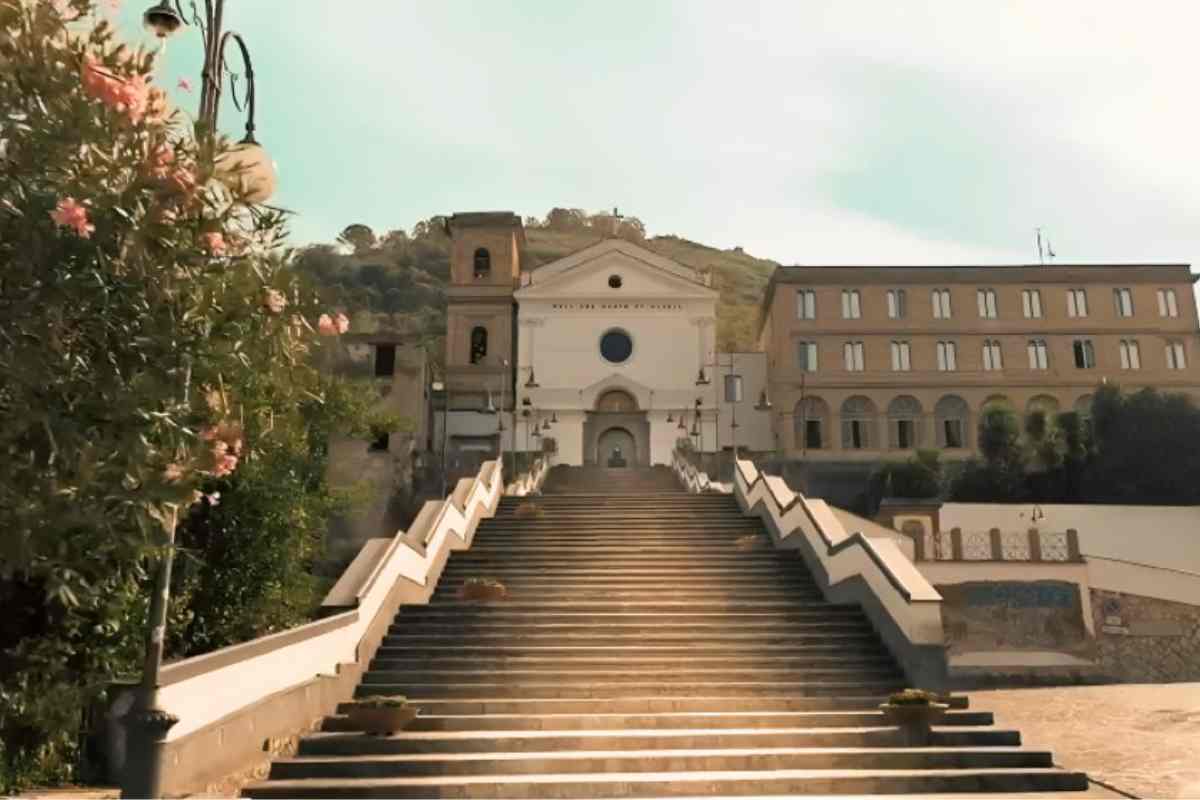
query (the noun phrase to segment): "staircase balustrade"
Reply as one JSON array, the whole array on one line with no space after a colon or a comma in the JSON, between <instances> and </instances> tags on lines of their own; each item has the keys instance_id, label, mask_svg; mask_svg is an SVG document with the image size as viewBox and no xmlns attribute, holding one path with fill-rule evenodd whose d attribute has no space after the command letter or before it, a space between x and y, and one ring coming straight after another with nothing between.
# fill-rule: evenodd
<instances>
[{"instance_id":1,"label":"staircase balustrade","mask_svg":"<svg viewBox=\"0 0 1200 800\"><path fill-rule=\"evenodd\" d=\"M262 762L270 743L295 735L351 697L401 603L424 603L431 595L451 550L468 549L480 520L493 516L503 493L503 469L497 461L485 462L475 477L461 479L447 499L425 503L411 526L391 538L369 540L321 604L325 619L164 666L160 675L160 706L180 720L150 752L128 752L125 764L140 766L161 758L164 794L172 795L203 791L207 785Z\"/></svg>"},{"instance_id":2,"label":"staircase balustrade","mask_svg":"<svg viewBox=\"0 0 1200 800\"><path fill-rule=\"evenodd\" d=\"M932 690L944 688L948 672L941 612L942 598L892 540L867 538L861 531L848 533L826 503L792 491L781 477L762 474L750 460L736 460L734 493L744 513L761 517L777 547L798 550L831 602L852 602L860 605L909 678L911 685Z\"/></svg>"}]
</instances>

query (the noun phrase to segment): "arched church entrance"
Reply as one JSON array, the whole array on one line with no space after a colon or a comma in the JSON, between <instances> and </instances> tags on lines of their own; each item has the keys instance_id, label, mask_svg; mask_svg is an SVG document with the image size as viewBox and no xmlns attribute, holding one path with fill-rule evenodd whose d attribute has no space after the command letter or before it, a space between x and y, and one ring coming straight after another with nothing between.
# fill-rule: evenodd
<instances>
[{"instance_id":1,"label":"arched church entrance","mask_svg":"<svg viewBox=\"0 0 1200 800\"><path fill-rule=\"evenodd\" d=\"M637 457L637 446L634 436L626 429L619 427L612 427L600 434L598 441L598 459L601 465L612 468L620 468L639 463Z\"/></svg>"},{"instance_id":2,"label":"arched church entrance","mask_svg":"<svg viewBox=\"0 0 1200 800\"><path fill-rule=\"evenodd\" d=\"M585 465L613 468L645 467L650 465L650 427L645 411L640 410L637 400L630 392L620 389L612 389L598 395L593 410L588 412L583 427Z\"/></svg>"}]
</instances>

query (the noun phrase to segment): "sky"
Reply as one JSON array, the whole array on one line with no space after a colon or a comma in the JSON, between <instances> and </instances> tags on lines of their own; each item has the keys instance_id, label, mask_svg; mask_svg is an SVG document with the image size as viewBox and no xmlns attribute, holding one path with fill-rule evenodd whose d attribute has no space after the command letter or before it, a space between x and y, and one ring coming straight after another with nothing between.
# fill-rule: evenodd
<instances>
[{"instance_id":1,"label":"sky","mask_svg":"<svg viewBox=\"0 0 1200 800\"><path fill-rule=\"evenodd\" d=\"M348 223L366 223L378 233L455 211L508 210L541 217L554 206L620 210L643 220L651 235L670 234L787 263L1037 263L1035 229L1041 227L1061 262L1199 262L1200 108L1193 83L1200 72L1200 4L1178 2L963 0L932 2L625 0L590 2L527 0L227 0L226 24L244 35L253 57L258 89L258 135L279 166L277 204L294 212L294 242L332 241ZM198 31L189 27L169 41L159 68L166 87L185 76L198 86L201 46ZM128 37L150 43L139 22L147 0L125 0L118 20ZM221 127L237 135L241 116L226 98ZM180 106L194 109L197 95L171 89Z\"/></svg>"}]
</instances>

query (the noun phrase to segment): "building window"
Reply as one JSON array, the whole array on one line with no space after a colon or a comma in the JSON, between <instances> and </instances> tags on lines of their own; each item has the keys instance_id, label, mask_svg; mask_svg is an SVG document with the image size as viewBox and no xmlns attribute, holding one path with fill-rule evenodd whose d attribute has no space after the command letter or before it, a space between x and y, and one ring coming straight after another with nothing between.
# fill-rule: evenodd
<instances>
[{"instance_id":1,"label":"building window","mask_svg":"<svg viewBox=\"0 0 1200 800\"><path fill-rule=\"evenodd\" d=\"M382 432L376 436L368 446L368 451L373 452L388 451L390 444L390 434L387 432Z\"/></svg>"},{"instance_id":2,"label":"building window","mask_svg":"<svg viewBox=\"0 0 1200 800\"><path fill-rule=\"evenodd\" d=\"M844 346L844 359L846 371L855 372L860 372L864 370L864 346L862 342L847 342Z\"/></svg>"},{"instance_id":3,"label":"building window","mask_svg":"<svg viewBox=\"0 0 1200 800\"><path fill-rule=\"evenodd\" d=\"M818 351L817 344L813 342L799 341L797 345L798 366L800 370L811 372L817 371L818 367Z\"/></svg>"},{"instance_id":4,"label":"building window","mask_svg":"<svg viewBox=\"0 0 1200 800\"><path fill-rule=\"evenodd\" d=\"M1025 318L1041 318L1042 314L1040 294L1040 290L1034 289L1027 289L1022 291L1022 301L1024 314Z\"/></svg>"},{"instance_id":5,"label":"building window","mask_svg":"<svg viewBox=\"0 0 1200 800\"><path fill-rule=\"evenodd\" d=\"M944 448L962 448L966 446L965 439L966 424L968 415L968 408L966 402L956 395L948 395L939 400L935 408L935 416L937 427L937 446Z\"/></svg>"},{"instance_id":6,"label":"building window","mask_svg":"<svg viewBox=\"0 0 1200 800\"><path fill-rule=\"evenodd\" d=\"M917 446L919 441L919 424L922 414L920 403L913 396L902 396L895 398L888 406L889 432L889 444L892 449L910 449Z\"/></svg>"},{"instance_id":7,"label":"building window","mask_svg":"<svg viewBox=\"0 0 1200 800\"><path fill-rule=\"evenodd\" d=\"M1032 340L1028 343L1029 368L1033 370L1044 370L1048 369L1048 354L1046 341L1038 339Z\"/></svg>"},{"instance_id":8,"label":"building window","mask_svg":"<svg viewBox=\"0 0 1200 800\"><path fill-rule=\"evenodd\" d=\"M949 289L936 289L931 292L933 308L933 317L936 319L950 319L952 316L951 301L951 295Z\"/></svg>"},{"instance_id":9,"label":"building window","mask_svg":"<svg viewBox=\"0 0 1200 800\"><path fill-rule=\"evenodd\" d=\"M1095 362L1094 349L1092 341L1088 339L1075 339L1073 345L1073 349L1076 368L1085 369L1095 368Z\"/></svg>"},{"instance_id":10,"label":"building window","mask_svg":"<svg viewBox=\"0 0 1200 800\"><path fill-rule=\"evenodd\" d=\"M610 363L618 364L623 363L631 357L633 348L632 338L625 331L619 330L611 330L602 335L600 342L600 351L603 358Z\"/></svg>"},{"instance_id":11,"label":"building window","mask_svg":"<svg viewBox=\"0 0 1200 800\"><path fill-rule=\"evenodd\" d=\"M472 329L470 340L470 364L478 364L487 356L488 350L488 332L486 327L478 326Z\"/></svg>"},{"instance_id":12,"label":"building window","mask_svg":"<svg viewBox=\"0 0 1200 800\"><path fill-rule=\"evenodd\" d=\"M742 401L743 397L743 378L739 375L724 375L725 395L725 402L730 403L738 403Z\"/></svg>"},{"instance_id":13,"label":"building window","mask_svg":"<svg viewBox=\"0 0 1200 800\"><path fill-rule=\"evenodd\" d=\"M896 290L889 290L887 294L888 314L890 319L901 319L905 318L907 314L906 291L901 288Z\"/></svg>"},{"instance_id":14,"label":"building window","mask_svg":"<svg viewBox=\"0 0 1200 800\"><path fill-rule=\"evenodd\" d=\"M872 429L874 428L876 412L874 405L868 398L861 396L854 396L849 398L843 403L841 411L843 449L870 449L873 445Z\"/></svg>"},{"instance_id":15,"label":"building window","mask_svg":"<svg viewBox=\"0 0 1200 800\"><path fill-rule=\"evenodd\" d=\"M980 318L993 319L997 317L997 305L996 294L993 289L979 289L977 292L977 298L979 314Z\"/></svg>"},{"instance_id":16,"label":"building window","mask_svg":"<svg viewBox=\"0 0 1200 800\"><path fill-rule=\"evenodd\" d=\"M1088 307L1086 290L1082 289L1070 289L1067 293L1067 306L1068 316L1072 318L1083 318L1088 316Z\"/></svg>"},{"instance_id":17,"label":"building window","mask_svg":"<svg viewBox=\"0 0 1200 800\"><path fill-rule=\"evenodd\" d=\"M906 341L893 341L891 345L892 367L893 371L908 371L911 369L910 356L910 344Z\"/></svg>"},{"instance_id":18,"label":"building window","mask_svg":"<svg viewBox=\"0 0 1200 800\"><path fill-rule=\"evenodd\" d=\"M1168 369L1179 370L1186 369L1186 358L1184 345L1180 342L1169 342L1166 346L1166 359Z\"/></svg>"},{"instance_id":19,"label":"building window","mask_svg":"<svg viewBox=\"0 0 1200 800\"><path fill-rule=\"evenodd\" d=\"M797 449L822 449L827 446L824 440L824 431L828 423L829 410L825 402L818 397L808 397L803 401L797 403L794 412L794 431Z\"/></svg>"},{"instance_id":20,"label":"building window","mask_svg":"<svg viewBox=\"0 0 1200 800\"><path fill-rule=\"evenodd\" d=\"M1121 368L1125 370L1136 370L1140 369L1140 349L1137 340L1121 340L1119 346L1120 352Z\"/></svg>"},{"instance_id":21,"label":"building window","mask_svg":"<svg viewBox=\"0 0 1200 800\"><path fill-rule=\"evenodd\" d=\"M1126 288L1117 288L1113 290L1114 296L1114 303L1117 316L1122 317L1129 317L1133 316L1134 312L1131 289Z\"/></svg>"},{"instance_id":22,"label":"building window","mask_svg":"<svg viewBox=\"0 0 1200 800\"><path fill-rule=\"evenodd\" d=\"M376 344L375 349L374 374L377 377L388 377L394 375L396 346L393 344Z\"/></svg>"},{"instance_id":23,"label":"building window","mask_svg":"<svg viewBox=\"0 0 1200 800\"><path fill-rule=\"evenodd\" d=\"M998 371L1003 369L1003 363L1001 343L997 340L985 340L983 344L983 365L985 371Z\"/></svg>"},{"instance_id":24,"label":"building window","mask_svg":"<svg viewBox=\"0 0 1200 800\"><path fill-rule=\"evenodd\" d=\"M816 294L814 290L808 289L797 290L796 303L797 319L811 320L816 318Z\"/></svg>"},{"instance_id":25,"label":"building window","mask_svg":"<svg viewBox=\"0 0 1200 800\"><path fill-rule=\"evenodd\" d=\"M860 294L858 290L842 290L842 313L844 319L859 319L861 316L861 309Z\"/></svg>"},{"instance_id":26,"label":"building window","mask_svg":"<svg viewBox=\"0 0 1200 800\"><path fill-rule=\"evenodd\" d=\"M1175 289L1159 289L1157 292L1159 311L1161 317L1178 317L1178 310L1176 294Z\"/></svg>"},{"instance_id":27,"label":"building window","mask_svg":"<svg viewBox=\"0 0 1200 800\"><path fill-rule=\"evenodd\" d=\"M948 341L941 341L937 343L937 362L939 371L956 371L957 367L956 348L956 343Z\"/></svg>"},{"instance_id":28,"label":"building window","mask_svg":"<svg viewBox=\"0 0 1200 800\"><path fill-rule=\"evenodd\" d=\"M474 266L474 277L477 281L487 279L490 275L491 267L490 252L485 248L479 248L475 250L473 262Z\"/></svg>"}]
</instances>

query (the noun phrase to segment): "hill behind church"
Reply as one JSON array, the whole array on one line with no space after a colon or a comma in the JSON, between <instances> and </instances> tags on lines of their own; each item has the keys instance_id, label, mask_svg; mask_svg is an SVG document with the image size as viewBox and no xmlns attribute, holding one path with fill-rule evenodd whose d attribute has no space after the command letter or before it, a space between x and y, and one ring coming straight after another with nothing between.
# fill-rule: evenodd
<instances>
[{"instance_id":1,"label":"hill behind church","mask_svg":"<svg viewBox=\"0 0 1200 800\"><path fill-rule=\"evenodd\" d=\"M431 357L440 358L446 321L446 289L449 277L450 239L445 235L442 216L417 222L409 231L398 229L379 235L364 225L349 225L335 243L312 245L301 250L297 267L314 282L326 302L349 310L355 332L386 330L418 334L428 342ZM721 293L718 308L718 345L723 351L753 350L759 304L776 262L753 257L738 248L722 250L672 235L646 236L644 223L633 217L614 218L611 214L589 214L579 209L553 208L544 219L529 216L524 220L526 235L525 268L533 269L591 245L616 229L617 235L696 270L713 270L713 286Z\"/></svg>"}]
</instances>

